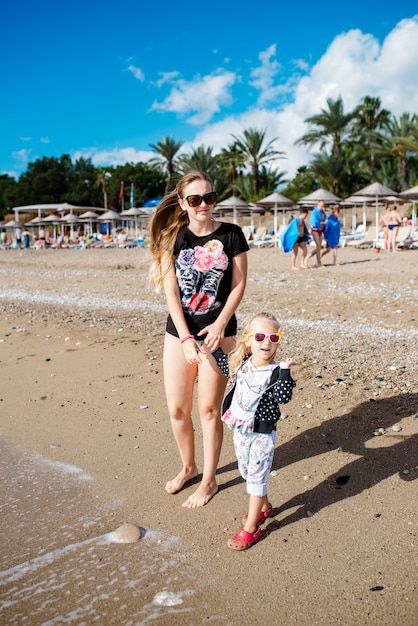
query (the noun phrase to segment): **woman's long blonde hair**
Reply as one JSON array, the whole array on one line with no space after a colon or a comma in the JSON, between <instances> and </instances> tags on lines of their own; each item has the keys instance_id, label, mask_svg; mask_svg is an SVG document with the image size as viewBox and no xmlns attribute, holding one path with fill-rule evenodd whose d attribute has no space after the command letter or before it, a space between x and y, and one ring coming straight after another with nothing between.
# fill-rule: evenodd
<instances>
[{"instance_id":1,"label":"woman's long blonde hair","mask_svg":"<svg viewBox=\"0 0 418 626\"><path fill-rule=\"evenodd\" d=\"M278 330L280 329L280 324L277 318L273 314L262 311L263 312L256 313L246 324L241 335L238 339L234 349L229 353L228 358L230 377L233 381L237 372L244 360L251 355L251 348L246 343L249 330L253 322L257 319L266 319L272 322L276 325Z\"/></svg>"},{"instance_id":2,"label":"woman's long blonde hair","mask_svg":"<svg viewBox=\"0 0 418 626\"><path fill-rule=\"evenodd\" d=\"M188 214L180 206L178 199L184 197L184 190L188 185L196 180L203 180L209 182L212 187L212 181L206 173L195 171L191 171L184 175L179 181L173 191L166 195L157 207L151 222L150 233L150 250L153 257L153 263L150 273L151 282L157 291L159 291L165 276L170 267L176 239L178 233L181 228L189 223Z\"/></svg>"}]
</instances>

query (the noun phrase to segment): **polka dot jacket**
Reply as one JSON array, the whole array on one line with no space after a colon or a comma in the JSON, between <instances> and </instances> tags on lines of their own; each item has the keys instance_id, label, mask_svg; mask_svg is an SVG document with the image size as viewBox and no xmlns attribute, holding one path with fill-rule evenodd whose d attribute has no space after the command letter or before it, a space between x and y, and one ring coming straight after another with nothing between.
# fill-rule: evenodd
<instances>
[{"instance_id":1,"label":"polka dot jacket","mask_svg":"<svg viewBox=\"0 0 418 626\"><path fill-rule=\"evenodd\" d=\"M262 433L267 434L276 429L276 424L279 419L281 414L279 404L284 404L289 402L292 398L293 388L296 384L290 374L290 369L281 369L279 366L273 370L267 389L261 395L255 413L253 429L254 433ZM227 411L231 404L235 388L235 383L225 397L222 406L222 415Z\"/></svg>"}]
</instances>

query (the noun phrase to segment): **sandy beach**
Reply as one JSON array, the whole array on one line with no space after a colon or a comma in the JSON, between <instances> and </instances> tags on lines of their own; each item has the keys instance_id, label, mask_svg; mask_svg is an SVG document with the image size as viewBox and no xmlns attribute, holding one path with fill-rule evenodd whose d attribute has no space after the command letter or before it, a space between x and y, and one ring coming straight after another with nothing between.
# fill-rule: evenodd
<instances>
[{"instance_id":1,"label":"sandy beach","mask_svg":"<svg viewBox=\"0 0 418 626\"><path fill-rule=\"evenodd\" d=\"M148 286L149 251L145 248L124 249L0 250L0 459L2 492L0 526L0 624L112 624L125 625L274 624L280 626L415 626L418 622L417 596L418 408L418 251L391 253L347 248L339 249L339 264L303 271L290 271L291 258L279 249L250 249L247 292L237 314L240 327L256 310L268 310L278 315L284 332L279 355L296 357L301 364L291 370L298 386L278 426L275 457L268 490L275 516L266 523L263 540L244 553L229 552L225 542L238 530L249 499L238 471L230 432L226 428L218 474L219 491L208 505L195 511L180 506L195 487L191 485L173 497L163 487L179 470L179 459L166 411L162 379L162 350L166 313L164 297L153 293ZM141 527L143 537L134 544L117 544L111 535L124 521ZM194 411L198 465L202 467L201 427Z\"/></svg>"}]
</instances>

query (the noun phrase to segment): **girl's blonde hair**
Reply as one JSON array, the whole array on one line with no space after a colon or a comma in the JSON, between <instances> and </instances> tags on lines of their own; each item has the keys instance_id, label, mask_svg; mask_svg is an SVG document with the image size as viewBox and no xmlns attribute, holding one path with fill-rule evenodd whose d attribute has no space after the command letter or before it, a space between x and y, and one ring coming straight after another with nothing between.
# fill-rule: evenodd
<instances>
[{"instance_id":1,"label":"girl's blonde hair","mask_svg":"<svg viewBox=\"0 0 418 626\"><path fill-rule=\"evenodd\" d=\"M241 335L237 341L235 348L229 353L228 358L230 376L233 381L240 366L247 357L251 355L251 348L246 343L249 330L253 322L257 319L265 319L270 321L277 325L277 329L280 330L280 324L277 318L272 314L264 311L256 314L249 320L245 326Z\"/></svg>"},{"instance_id":2,"label":"girl's blonde hair","mask_svg":"<svg viewBox=\"0 0 418 626\"><path fill-rule=\"evenodd\" d=\"M150 273L151 282L157 291L159 291L165 276L170 267L176 239L178 233L181 228L189 223L188 214L180 206L178 199L184 197L184 190L188 185L197 180L208 181L212 187L212 181L205 172L191 171L184 175L179 181L173 191L166 195L157 207L151 222L150 233L150 250L153 257L153 263Z\"/></svg>"}]
</instances>

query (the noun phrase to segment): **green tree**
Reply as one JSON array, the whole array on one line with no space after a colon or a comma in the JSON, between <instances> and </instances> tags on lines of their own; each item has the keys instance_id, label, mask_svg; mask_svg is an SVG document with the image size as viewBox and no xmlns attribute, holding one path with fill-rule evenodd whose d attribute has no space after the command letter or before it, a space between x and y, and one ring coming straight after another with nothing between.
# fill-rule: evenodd
<instances>
[{"instance_id":1,"label":"green tree","mask_svg":"<svg viewBox=\"0 0 418 626\"><path fill-rule=\"evenodd\" d=\"M311 127L309 131L296 141L296 145L301 144L310 147L319 144L320 151L330 146L332 156L337 156L341 154L343 142L349 137L354 113L344 113L344 107L341 95L337 100L327 99L327 103L328 109L321 109L321 113L309 117L304 120Z\"/></svg>"},{"instance_id":2,"label":"green tree","mask_svg":"<svg viewBox=\"0 0 418 626\"><path fill-rule=\"evenodd\" d=\"M413 119L409 113L403 113L398 119L392 115L387 122L383 124L382 131L376 133L376 144L374 149L384 164L393 159L396 163L398 181L395 190L399 190L405 187L408 177L408 164L410 157L408 148L411 140L411 130L413 123Z\"/></svg>"},{"instance_id":3,"label":"green tree","mask_svg":"<svg viewBox=\"0 0 418 626\"><path fill-rule=\"evenodd\" d=\"M273 148L273 144L277 141L277 137L265 144L265 138L266 130L262 131L254 128L250 128L243 131L243 135L240 137L232 136L235 141L237 146L242 152L249 167L250 166L253 185L253 197L258 197L260 187L259 182L259 175L261 166L268 164L282 156L284 152L280 152Z\"/></svg>"},{"instance_id":4,"label":"green tree","mask_svg":"<svg viewBox=\"0 0 418 626\"><path fill-rule=\"evenodd\" d=\"M8 213L9 213L12 207L18 205L18 185L16 180L12 177L6 174L2 174L4 175L0 175L0 220Z\"/></svg>"},{"instance_id":5,"label":"green tree","mask_svg":"<svg viewBox=\"0 0 418 626\"><path fill-rule=\"evenodd\" d=\"M283 195L296 202L302 197L312 193L315 189L319 187L319 184L315 177L314 173L312 171L306 164L298 168L295 176L282 191Z\"/></svg>"},{"instance_id":6,"label":"green tree","mask_svg":"<svg viewBox=\"0 0 418 626\"><path fill-rule=\"evenodd\" d=\"M45 157L29 164L26 172L21 175L19 179L19 189L22 189L22 200L21 204L48 203L57 203L67 201L68 184L70 179L72 165L70 155L64 154L59 159L52 157Z\"/></svg>"},{"instance_id":7,"label":"green tree","mask_svg":"<svg viewBox=\"0 0 418 626\"><path fill-rule=\"evenodd\" d=\"M374 149L376 132L383 128L390 118L390 111L381 108L381 100L377 97L366 96L354 110L351 142L355 145L359 157L367 161L369 169L369 176L370 180L376 180L376 155Z\"/></svg>"},{"instance_id":8,"label":"green tree","mask_svg":"<svg viewBox=\"0 0 418 626\"><path fill-rule=\"evenodd\" d=\"M149 160L149 164L154 166L163 171L166 171L167 175L165 190L166 195L172 186L172 181L177 169L177 161L176 156L183 144L182 140L177 141L173 138L164 135L163 139L155 144L150 144L150 146L159 156Z\"/></svg>"},{"instance_id":9,"label":"green tree","mask_svg":"<svg viewBox=\"0 0 418 626\"><path fill-rule=\"evenodd\" d=\"M229 195L236 195L237 189L237 181L243 176L245 163L245 156L238 146L236 142L229 144L227 148L223 148L218 156L218 161L221 172L223 172L227 181L226 192Z\"/></svg>"},{"instance_id":10,"label":"green tree","mask_svg":"<svg viewBox=\"0 0 418 626\"><path fill-rule=\"evenodd\" d=\"M193 149L188 153L180 156L178 160L179 168L185 173L192 170L204 172L210 176L213 174L218 164L218 157L213 154L213 150L212 146L206 147L203 145Z\"/></svg>"},{"instance_id":11,"label":"green tree","mask_svg":"<svg viewBox=\"0 0 418 626\"><path fill-rule=\"evenodd\" d=\"M108 188L110 180L112 175L110 169L112 168L105 168L101 167L96 170L96 178L95 183L96 187L100 187L103 195L103 206L106 210L108 207Z\"/></svg>"}]
</instances>

